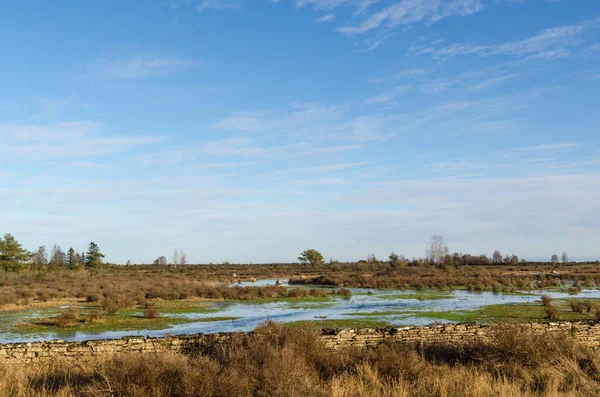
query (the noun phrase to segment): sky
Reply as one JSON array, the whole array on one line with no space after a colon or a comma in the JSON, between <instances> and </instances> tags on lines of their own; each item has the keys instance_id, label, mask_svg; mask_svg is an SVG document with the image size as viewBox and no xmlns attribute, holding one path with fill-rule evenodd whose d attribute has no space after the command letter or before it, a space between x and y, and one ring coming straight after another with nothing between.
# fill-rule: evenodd
<instances>
[{"instance_id":1,"label":"sky","mask_svg":"<svg viewBox=\"0 0 600 397\"><path fill-rule=\"evenodd\" d=\"M409 257L423 257L431 235L443 235L451 252L491 255L494 250L530 259L546 259L565 250L571 259L600 259L600 2L596 0L71 0L57 2L22 0L5 2L0 17L0 233L11 233L30 251L42 245L82 250L95 241L111 263L148 263L179 248L191 263L238 263L293 262L304 249L317 248L327 259L355 261L373 254L383 260L393 251Z\"/></svg>"}]
</instances>

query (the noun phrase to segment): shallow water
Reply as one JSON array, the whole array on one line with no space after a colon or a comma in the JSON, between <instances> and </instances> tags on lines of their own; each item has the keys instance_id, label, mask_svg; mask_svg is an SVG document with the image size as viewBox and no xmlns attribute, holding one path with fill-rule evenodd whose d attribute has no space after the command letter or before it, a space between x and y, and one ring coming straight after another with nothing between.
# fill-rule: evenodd
<instances>
[{"instance_id":1,"label":"shallow water","mask_svg":"<svg viewBox=\"0 0 600 397\"><path fill-rule=\"evenodd\" d=\"M68 335L50 332L31 334L11 333L11 325L28 318L46 316L57 311L30 311L0 315L0 343L58 339L70 341L116 338L129 335L160 336L167 334L182 334L248 331L255 329L258 324L271 320L284 323L304 320L341 319L362 320L366 319L386 321L397 326L418 325L426 325L440 320L436 318L416 317L410 313L437 312L463 310L474 310L480 307L495 304L512 304L539 301L541 294L545 293L556 299L576 297L568 293L550 292L536 292L518 295L512 294L494 294L490 292L477 293L460 290L445 292L430 291L422 292L395 290L356 289L351 289L353 296L349 299L338 297L325 301L313 301L275 302L251 304L239 303L215 303L212 307L219 310L208 313L196 313L166 314L172 317L185 317L193 320L220 317L240 317L235 320L185 323L161 330L115 331L107 331L96 333L76 331ZM576 295L577 298L600 298L600 290L585 290ZM255 283L245 282L237 285L251 285L262 286L275 284L275 280L260 280ZM404 295L414 296L422 293L426 297L432 295L435 299L412 299L398 298ZM402 312L368 317L355 314L391 311Z\"/></svg>"}]
</instances>

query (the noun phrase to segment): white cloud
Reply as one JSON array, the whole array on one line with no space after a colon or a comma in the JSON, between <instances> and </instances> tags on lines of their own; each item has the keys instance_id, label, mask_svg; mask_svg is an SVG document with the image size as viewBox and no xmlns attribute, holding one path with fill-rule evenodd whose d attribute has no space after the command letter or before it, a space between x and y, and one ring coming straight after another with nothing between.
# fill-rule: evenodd
<instances>
[{"instance_id":1,"label":"white cloud","mask_svg":"<svg viewBox=\"0 0 600 397\"><path fill-rule=\"evenodd\" d=\"M242 0L201 0L200 4L198 5L197 9L200 13L206 10L224 10L228 9L236 11L242 11Z\"/></svg>"},{"instance_id":2,"label":"white cloud","mask_svg":"<svg viewBox=\"0 0 600 397\"><path fill-rule=\"evenodd\" d=\"M472 91L478 91L498 84L502 82L507 80L512 79L518 76L518 74L514 73L516 74L513 74L491 78L475 84L474 84L467 88Z\"/></svg>"},{"instance_id":3,"label":"white cloud","mask_svg":"<svg viewBox=\"0 0 600 397\"><path fill-rule=\"evenodd\" d=\"M328 22L332 21L335 17L335 15L333 14L327 14L315 20L315 22L320 23L324 22Z\"/></svg>"},{"instance_id":4,"label":"white cloud","mask_svg":"<svg viewBox=\"0 0 600 397\"><path fill-rule=\"evenodd\" d=\"M566 48L577 45L581 42L580 36L585 30L596 28L600 20L596 19L591 21L585 21L574 25L557 27L545 29L531 37L526 39L493 45L465 44L455 44L438 49L430 48L424 48L419 52L423 54L431 54L437 57L452 57L460 55L477 55L481 56L502 55L524 56L535 54L541 58L548 57L563 57L568 55Z\"/></svg>"},{"instance_id":5,"label":"white cloud","mask_svg":"<svg viewBox=\"0 0 600 397\"><path fill-rule=\"evenodd\" d=\"M122 59L94 67L100 71L92 72L92 75L97 75L104 78L113 79L141 79L155 77L165 76L183 67L191 65L192 62L180 59L159 57L134 57L132 58Z\"/></svg>"},{"instance_id":6,"label":"white cloud","mask_svg":"<svg viewBox=\"0 0 600 397\"><path fill-rule=\"evenodd\" d=\"M449 0L445 1L441 0L403 0L387 7L382 10L371 15L355 26L346 26L338 29L342 32L349 35L359 34L363 34L380 27L392 28L400 25L404 25L422 21L432 23L444 18L452 16L466 16L477 12L483 9L483 5L481 0Z\"/></svg>"},{"instance_id":7,"label":"white cloud","mask_svg":"<svg viewBox=\"0 0 600 397\"><path fill-rule=\"evenodd\" d=\"M23 124L14 122L10 123L0 124L0 158L13 161L25 161L32 160L37 161L71 159L107 155L123 151L136 146L153 144L161 141L165 138L158 136L108 136L100 134L101 128L100 124L88 121L68 122L44 125Z\"/></svg>"},{"instance_id":8,"label":"white cloud","mask_svg":"<svg viewBox=\"0 0 600 397\"><path fill-rule=\"evenodd\" d=\"M379 104L391 101L397 97L401 93L407 91L411 87L404 85L397 85L390 90L379 95L374 97L369 98L363 102L366 104Z\"/></svg>"},{"instance_id":9,"label":"white cloud","mask_svg":"<svg viewBox=\"0 0 600 397\"><path fill-rule=\"evenodd\" d=\"M573 148L581 146L581 143L577 142L563 142L559 143L555 143L543 144L531 146L521 147L510 149L509 152L533 151L553 150L557 150Z\"/></svg>"}]
</instances>

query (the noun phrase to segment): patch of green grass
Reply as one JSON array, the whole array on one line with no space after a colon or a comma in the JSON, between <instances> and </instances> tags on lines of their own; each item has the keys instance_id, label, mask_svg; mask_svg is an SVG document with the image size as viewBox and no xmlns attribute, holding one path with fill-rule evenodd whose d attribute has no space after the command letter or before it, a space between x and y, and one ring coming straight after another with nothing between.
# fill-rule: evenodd
<instances>
[{"instance_id":1,"label":"patch of green grass","mask_svg":"<svg viewBox=\"0 0 600 397\"><path fill-rule=\"evenodd\" d=\"M36 333L53 332L59 334L70 334L75 331L79 331L96 333L108 331L132 331L145 329L152 330L158 330L167 328L172 325L198 321L190 319L176 317L160 316L156 318L146 318L142 316L118 314L113 316L106 316L102 322L92 323L86 322L83 317L79 318L76 325L69 327L63 327L59 326L55 318L36 318L13 325L10 332L16 332L30 334Z\"/></svg>"}]
</instances>

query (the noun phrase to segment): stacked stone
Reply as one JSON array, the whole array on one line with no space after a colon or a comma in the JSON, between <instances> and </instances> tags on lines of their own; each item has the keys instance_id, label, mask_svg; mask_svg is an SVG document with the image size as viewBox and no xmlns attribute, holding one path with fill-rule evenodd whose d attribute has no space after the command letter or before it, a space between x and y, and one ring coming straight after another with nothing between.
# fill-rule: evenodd
<instances>
[{"instance_id":1,"label":"stacked stone","mask_svg":"<svg viewBox=\"0 0 600 397\"><path fill-rule=\"evenodd\" d=\"M162 338L142 337L124 337L120 339L98 340L79 342L67 342L58 340L27 343L0 344L0 361L11 362L28 362L53 358L84 359L121 353L160 353L165 352L186 353L201 352L208 348L250 337L254 333L221 333L208 335L203 334L170 336ZM386 342L421 344L442 342L459 344L486 340L489 326L475 323L447 324L377 329L345 329L323 330L322 335L325 346L333 349L348 348L367 348ZM568 333L583 345L592 348L600 348L600 324L588 322L562 322L542 324L538 323L527 324L537 333Z\"/></svg>"}]
</instances>

